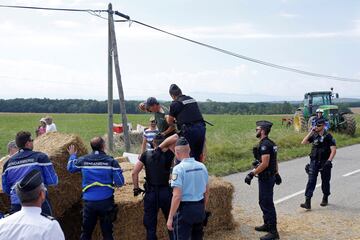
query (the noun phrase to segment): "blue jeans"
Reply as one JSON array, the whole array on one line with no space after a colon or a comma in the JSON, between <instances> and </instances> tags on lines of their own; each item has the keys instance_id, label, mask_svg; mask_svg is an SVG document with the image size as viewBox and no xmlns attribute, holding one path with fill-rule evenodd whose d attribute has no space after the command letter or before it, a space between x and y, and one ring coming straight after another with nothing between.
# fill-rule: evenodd
<instances>
[{"instance_id":1,"label":"blue jeans","mask_svg":"<svg viewBox=\"0 0 360 240\"><path fill-rule=\"evenodd\" d=\"M275 178L274 176L270 176L261 180L260 177L258 182L259 188L259 204L261 209L263 213L263 217L264 223L274 225L277 223L276 212L273 200L273 190L275 182Z\"/></svg>"},{"instance_id":2,"label":"blue jeans","mask_svg":"<svg viewBox=\"0 0 360 240\"><path fill-rule=\"evenodd\" d=\"M198 161L200 161L200 157L203 151L205 140L206 130L205 123L199 123L195 124L186 126L182 130L182 136L186 138L189 143L190 149L191 149L190 156L193 157Z\"/></svg>"},{"instance_id":3,"label":"blue jeans","mask_svg":"<svg viewBox=\"0 0 360 240\"><path fill-rule=\"evenodd\" d=\"M203 222L205 218L205 210L204 201L199 202L181 202L178 211L174 217L173 221L174 231L173 230L174 236L174 240L203 240Z\"/></svg>"},{"instance_id":4,"label":"blue jeans","mask_svg":"<svg viewBox=\"0 0 360 240\"><path fill-rule=\"evenodd\" d=\"M311 198L315 189L317 180L318 173L320 172L321 175L322 185L321 184L322 191L325 196L329 196L330 194L330 186L331 172L331 168L326 168L322 169L322 164L319 162L321 161L311 160L310 165L308 177L308 182L306 188L305 195L307 198Z\"/></svg>"},{"instance_id":5,"label":"blue jeans","mask_svg":"<svg viewBox=\"0 0 360 240\"><path fill-rule=\"evenodd\" d=\"M44 202L41 207L42 209L42 213L47 215L49 216L53 216L52 208L49 200L47 196ZM19 204L11 204L11 206L10 213L14 213L21 210L21 205Z\"/></svg>"},{"instance_id":6,"label":"blue jeans","mask_svg":"<svg viewBox=\"0 0 360 240\"><path fill-rule=\"evenodd\" d=\"M113 226L112 219L108 217L114 206L114 201L113 197L107 199L98 201L84 201L83 212L83 218L82 231L80 239L83 240L90 240L92 236L93 231L96 225L98 218L100 219L100 225L103 237L104 240L113 240Z\"/></svg>"},{"instance_id":7,"label":"blue jeans","mask_svg":"<svg viewBox=\"0 0 360 240\"><path fill-rule=\"evenodd\" d=\"M167 187L149 187L150 189L146 191L144 198L144 219L143 217L144 226L146 227L147 235L146 240L157 240L156 232L158 212L160 208L164 216L167 221L171 205L172 192L170 187L166 186ZM173 240L173 234L169 230L169 239Z\"/></svg>"}]
</instances>

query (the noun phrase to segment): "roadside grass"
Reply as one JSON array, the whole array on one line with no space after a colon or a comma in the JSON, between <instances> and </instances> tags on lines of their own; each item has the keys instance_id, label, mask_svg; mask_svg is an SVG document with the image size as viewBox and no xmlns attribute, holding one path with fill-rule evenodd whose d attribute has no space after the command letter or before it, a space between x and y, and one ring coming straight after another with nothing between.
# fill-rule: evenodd
<instances>
[{"instance_id":1,"label":"roadside grass","mask_svg":"<svg viewBox=\"0 0 360 240\"><path fill-rule=\"evenodd\" d=\"M207 126L207 160L206 164L210 174L221 176L249 169L253 160L252 152L252 148L258 141L255 137L255 122L259 120L267 120L272 121L274 125L269 137L275 141L279 148L278 159L282 161L308 155L310 149L310 145L301 145L300 142L306 133L298 133L294 132L293 128L287 128L281 125L281 119L285 116L277 115L206 115L205 118L216 126ZM79 135L87 144L93 136L103 136L107 131L107 114L52 114L57 127L60 132L71 133ZM36 128L40 118L46 114L20 113L0 113L0 156L6 155L6 146L7 142L14 138L15 134L21 130L26 130L34 134ZM354 138L343 134L333 133L339 147L360 143L360 115L356 115L356 119L359 126ZM141 115L128 115L129 120L135 129L136 124L147 125L150 114L143 114ZM113 155L117 156L122 153L123 149L117 149ZM120 122L120 115L114 115L114 122Z\"/></svg>"}]
</instances>

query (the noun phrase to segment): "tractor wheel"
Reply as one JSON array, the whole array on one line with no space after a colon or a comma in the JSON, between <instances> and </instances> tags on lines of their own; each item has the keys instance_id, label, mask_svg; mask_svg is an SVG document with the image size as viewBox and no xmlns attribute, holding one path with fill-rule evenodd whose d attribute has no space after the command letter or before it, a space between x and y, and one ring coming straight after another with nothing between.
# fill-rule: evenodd
<instances>
[{"instance_id":1,"label":"tractor wheel","mask_svg":"<svg viewBox=\"0 0 360 240\"><path fill-rule=\"evenodd\" d=\"M317 116L311 116L308 121L308 125L307 126L309 132L311 130L313 126L312 125L313 119L317 118L315 117Z\"/></svg>"},{"instance_id":2,"label":"tractor wheel","mask_svg":"<svg viewBox=\"0 0 360 240\"><path fill-rule=\"evenodd\" d=\"M302 111L299 110L295 112L293 121L294 129L299 132L304 131L305 131L307 127L306 124L304 116Z\"/></svg>"},{"instance_id":3,"label":"tractor wheel","mask_svg":"<svg viewBox=\"0 0 360 240\"><path fill-rule=\"evenodd\" d=\"M343 131L345 133L352 136L355 134L356 130L356 122L354 117L353 114L343 114L342 117L344 118L345 124Z\"/></svg>"}]
</instances>

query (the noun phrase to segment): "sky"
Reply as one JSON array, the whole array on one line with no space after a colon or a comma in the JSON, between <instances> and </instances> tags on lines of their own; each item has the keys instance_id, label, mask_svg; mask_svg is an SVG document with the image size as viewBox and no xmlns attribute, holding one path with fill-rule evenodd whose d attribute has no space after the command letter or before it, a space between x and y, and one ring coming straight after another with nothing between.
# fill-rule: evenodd
<instances>
[{"instance_id":1,"label":"sky","mask_svg":"<svg viewBox=\"0 0 360 240\"><path fill-rule=\"evenodd\" d=\"M121 0L112 1L113 8L137 20L192 39L250 57L277 64L323 74L360 79L360 0L226 0L220 1L210 0ZM247 101L256 102L263 101L302 100L304 92L334 89L341 97L360 98L360 83L337 81L291 73L250 62L217 52L164 34L133 23L116 23L116 32L124 93L127 100L143 100L150 96L163 100L171 100L168 94L169 84L176 83L186 95L192 96L201 101L208 99L215 101ZM103 100L107 99L107 63L108 25L107 20L85 13L56 12L0 8L0 99L22 98L83 99L92 99ZM97 9L107 9L108 2L91 0L0 0L0 4L66 8ZM119 98L115 83L114 88L114 98ZM107 13L101 15L106 18Z\"/></svg>"}]
</instances>

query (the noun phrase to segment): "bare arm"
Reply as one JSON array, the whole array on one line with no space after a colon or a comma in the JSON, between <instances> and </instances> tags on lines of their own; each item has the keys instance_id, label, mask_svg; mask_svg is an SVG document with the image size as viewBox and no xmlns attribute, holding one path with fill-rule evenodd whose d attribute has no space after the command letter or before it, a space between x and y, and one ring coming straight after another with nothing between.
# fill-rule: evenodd
<instances>
[{"instance_id":1,"label":"bare arm","mask_svg":"<svg viewBox=\"0 0 360 240\"><path fill-rule=\"evenodd\" d=\"M173 189L173 194L171 204L171 206L167 222L167 227L171 232L173 229L173 218L178 209L179 206L182 198L182 192L181 188L175 187Z\"/></svg>"},{"instance_id":2,"label":"bare arm","mask_svg":"<svg viewBox=\"0 0 360 240\"><path fill-rule=\"evenodd\" d=\"M173 135L165 139L159 146L163 152L165 152L169 149L174 152L175 152L174 150L175 144L178 138L178 135L176 134Z\"/></svg>"},{"instance_id":3,"label":"bare arm","mask_svg":"<svg viewBox=\"0 0 360 240\"><path fill-rule=\"evenodd\" d=\"M173 125L169 125L169 126L165 131L161 133L164 137L165 136L172 132L174 132L175 128L175 126Z\"/></svg>"},{"instance_id":4,"label":"bare arm","mask_svg":"<svg viewBox=\"0 0 360 240\"><path fill-rule=\"evenodd\" d=\"M146 142L147 142L145 138L144 137L142 142L140 155L145 152L146 148Z\"/></svg>"},{"instance_id":5,"label":"bare arm","mask_svg":"<svg viewBox=\"0 0 360 240\"><path fill-rule=\"evenodd\" d=\"M255 169L253 171L254 174L257 175L263 171L268 167L270 159L270 154L263 154L265 155L261 155L261 164Z\"/></svg>"},{"instance_id":6,"label":"bare arm","mask_svg":"<svg viewBox=\"0 0 360 240\"><path fill-rule=\"evenodd\" d=\"M336 154L336 146L332 146L330 147L331 151L331 152L328 160L331 161L332 161Z\"/></svg>"},{"instance_id":7,"label":"bare arm","mask_svg":"<svg viewBox=\"0 0 360 240\"><path fill-rule=\"evenodd\" d=\"M168 124L171 126L174 126L175 122L175 118L174 117L169 115L166 119Z\"/></svg>"},{"instance_id":8,"label":"bare arm","mask_svg":"<svg viewBox=\"0 0 360 240\"><path fill-rule=\"evenodd\" d=\"M143 164L141 161L137 161L132 172L132 177L134 188L138 188L139 186L139 181L138 177L140 172L143 168L144 165Z\"/></svg>"},{"instance_id":9,"label":"bare arm","mask_svg":"<svg viewBox=\"0 0 360 240\"><path fill-rule=\"evenodd\" d=\"M309 139L314 133L314 132L312 129L304 138L301 143L302 144L309 144L310 142L309 143Z\"/></svg>"}]
</instances>

